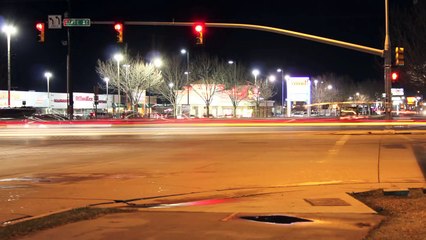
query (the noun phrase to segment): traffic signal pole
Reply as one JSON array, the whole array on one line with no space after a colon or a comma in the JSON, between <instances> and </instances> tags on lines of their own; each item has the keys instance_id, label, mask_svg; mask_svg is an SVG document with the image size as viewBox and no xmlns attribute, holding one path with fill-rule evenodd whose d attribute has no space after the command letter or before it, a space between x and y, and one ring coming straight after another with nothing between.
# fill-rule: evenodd
<instances>
[{"instance_id":1,"label":"traffic signal pole","mask_svg":"<svg viewBox=\"0 0 426 240\"><path fill-rule=\"evenodd\" d=\"M387 120L391 120L392 118L392 102L391 97L392 99L391 92L391 53L390 48L391 50L391 44L389 34L389 28L388 7L388 0L385 0L385 28L386 36L385 34L384 53L384 69L385 91L385 119Z\"/></svg>"},{"instance_id":2,"label":"traffic signal pole","mask_svg":"<svg viewBox=\"0 0 426 240\"><path fill-rule=\"evenodd\" d=\"M272 27L252 24L232 23L203 23L207 27L232 28L246 29L270 32L317 42L330 45L362 52L378 56L384 58L384 71L385 91L386 95L385 100L385 116L387 120L391 119L392 102L391 101L391 59L389 31L388 18L388 0L385 0L386 29L386 35L384 49L378 49L352 43L337 40L313 35L309 34ZM122 23L126 25L151 26L193 26L198 22L164 22L142 21L126 21ZM101 25L105 24L112 25L116 22L113 21L92 21L91 24L95 25L99 24Z\"/></svg>"}]
</instances>

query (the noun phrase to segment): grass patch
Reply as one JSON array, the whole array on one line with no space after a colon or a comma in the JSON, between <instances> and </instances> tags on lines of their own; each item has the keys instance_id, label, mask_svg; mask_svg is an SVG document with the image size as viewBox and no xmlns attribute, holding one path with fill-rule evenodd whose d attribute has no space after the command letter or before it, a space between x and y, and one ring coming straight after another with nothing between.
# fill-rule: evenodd
<instances>
[{"instance_id":1,"label":"grass patch","mask_svg":"<svg viewBox=\"0 0 426 240\"><path fill-rule=\"evenodd\" d=\"M385 196L382 190L378 190L360 193L351 194L356 198L364 203L382 215L386 217L384 221L375 229L373 229L365 239L370 240L380 239L393 240L407 239L414 240L424 240L426 235L426 194L423 193L421 189L410 189L409 196Z\"/></svg>"},{"instance_id":2,"label":"grass patch","mask_svg":"<svg viewBox=\"0 0 426 240\"><path fill-rule=\"evenodd\" d=\"M122 213L136 211L132 209L106 208L96 208L84 207L70 210L65 212L57 213L43 217L26 221L20 222L12 225L8 225L0 228L0 239L11 239L29 234L38 231L56 227L70 223L76 222L80 221L93 219L107 214Z\"/></svg>"}]
</instances>

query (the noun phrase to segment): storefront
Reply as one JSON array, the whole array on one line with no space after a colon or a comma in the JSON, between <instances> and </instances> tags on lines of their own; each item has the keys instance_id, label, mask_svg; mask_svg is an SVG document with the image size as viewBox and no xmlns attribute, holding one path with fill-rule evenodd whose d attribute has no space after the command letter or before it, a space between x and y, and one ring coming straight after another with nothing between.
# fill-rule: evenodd
<instances>
[{"instance_id":1,"label":"storefront","mask_svg":"<svg viewBox=\"0 0 426 240\"><path fill-rule=\"evenodd\" d=\"M12 108L17 107L33 107L37 109L39 113L52 113L66 115L68 98L66 93L50 93L50 95L46 92L24 91L10 91L10 105ZM107 95L103 94L99 95L98 105L96 107L93 93L78 93L73 93L74 103L74 110L75 116L85 117L96 109L99 111L112 111L113 103L117 102L117 95L108 95L108 101L107 99ZM0 91L0 108L4 108L8 107L8 92L3 90L4 91Z\"/></svg>"}]
</instances>

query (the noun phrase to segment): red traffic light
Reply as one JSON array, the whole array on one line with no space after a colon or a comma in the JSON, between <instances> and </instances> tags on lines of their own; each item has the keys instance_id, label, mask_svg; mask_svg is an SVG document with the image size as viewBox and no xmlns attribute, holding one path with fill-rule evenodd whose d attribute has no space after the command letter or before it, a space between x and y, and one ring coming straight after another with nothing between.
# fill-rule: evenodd
<instances>
[{"instance_id":1,"label":"red traffic light","mask_svg":"<svg viewBox=\"0 0 426 240\"><path fill-rule=\"evenodd\" d=\"M204 25L198 24L195 26L195 31L198 32L202 32L204 27L202 26Z\"/></svg>"},{"instance_id":2,"label":"red traffic light","mask_svg":"<svg viewBox=\"0 0 426 240\"><path fill-rule=\"evenodd\" d=\"M36 28L38 31L39 32L37 36L37 41L41 43L43 43L45 40L45 24L41 22L37 23L36 24Z\"/></svg>"},{"instance_id":3,"label":"red traffic light","mask_svg":"<svg viewBox=\"0 0 426 240\"><path fill-rule=\"evenodd\" d=\"M121 32L123 28L123 25L121 23L117 23L114 25L114 29L118 32Z\"/></svg>"},{"instance_id":4,"label":"red traffic light","mask_svg":"<svg viewBox=\"0 0 426 240\"><path fill-rule=\"evenodd\" d=\"M392 81L393 79L394 81L398 79L399 75L398 77L398 73L394 72L391 74Z\"/></svg>"},{"instance_id":5,"label":"red traffic light","mask_svg":"<svg viewBox=\"0 0 426 240\"><path fill-rule=\"evenodd\" d=\"M119 43L123 43L123 24L121 23L116 23L115 25L114 23L114 28L117 32L117 42Z\"/></svg>"},{"instance_id":6,"label":"red traffic light","mask_svg":"<svg viewBox=\"0 0 426 240\"><path fill-rule=\"evenodd\" d=\"M200 23L195 23L193 26L194 32L195 30L196 38L196 44L198 45L202 45L203 43L203 37L204 27L204 23L202 23L198 22Z\"/></svg>"},{"instance_id":7,"label":"red traffic light","mask_svg":"<svg viewBox=\"0 0 426 240\"><path fill-rule=\"evenodd\" d=\"M36 25L36 29L41 32L44 31L44 25L46 24L42 23L37 23Z\"/></svg>"}]
</instances>

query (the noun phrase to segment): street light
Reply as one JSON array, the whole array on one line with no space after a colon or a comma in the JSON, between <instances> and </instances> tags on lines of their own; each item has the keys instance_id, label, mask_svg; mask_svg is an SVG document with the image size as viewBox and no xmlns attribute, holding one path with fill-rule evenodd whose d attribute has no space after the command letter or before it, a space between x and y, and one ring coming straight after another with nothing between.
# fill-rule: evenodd
<instances>
[{"instance_id":1,"label":"street light","mask_svg":"<svg viewBox=\"0 0 426 240\"><path fill-rule=\"evenodd\" d=\"M152 64L155 66L153 67L160 68L163 64L163 62L160 57L159 59L158 57L156 58L152 61ZM150 95L152 94L149 94L148 97L148 118L150 118L151 110L151 106ZM150 85L151 83L149 80L148 82L148 86L147 93L150 89Z\"/></svg>"},{"instance_id":2,"label":"street light","mask_svg":"<svg viewBox=\"0 0 426 240\"><path fill-rule=\"evenodd\" d=\"M269 82L273 83L274 82L276 81L276 76L274 75L270 75L268 78Z\"/></svg>"},{"instance_id":3,"label":"street light","mask_svg":"<svg viewBox=\"0 0 426 240\"><path fill-rule=\"evenodd\" d=\"M255 81L255 85L257 85L257 77L260 73L261 72L257 69L254 69L252 72L253 76L254 74Z\"/></svg>"},{"instance_id":4,"label":"street light","mask_svg":"<svg viewBox=\"0 0 426 240\"><path fill-rule=\"evenodd\" d=\"M47 85L48 101L48 112L50 112L50 89L49 84L51 76L52 78L52 73L48 72L45 72L44 75L46 77L47 81Z\"/></svg>"},{"instance_id":5,"label":"street light","mask_svg":"<svg viewBox=\"0 0 426 240\"><path fill-rule=\"evenodd\" d=\"M153 63L156 68L160 68L163 64L162 60L159 58L155 58L153 61Z\"/></svg>"},{"instance_id":6,"label":"street light","mask_svg":"<svg viewBox=\"0 0 426 240\"><path fill-rule=\"evenodd\" d=\"M4 27L3 25L2 31L6 34L7 38L7 59L8 79L8 106L10 109L10 100L11 82L11 55L10 51L11 51L10 43L11 35L15 34L17 31L17 30L14 26L10 25L5 25Z\"/></svg>"},{"instance_id":7,"label":"street light","mask_svg":"<svg viewBox=\"0 0 426 240\"><path fill-rule=\"evenodd\" d=\"M109 86L109 80L111 80L107 77L106 76L103 80L105 81L106 85L106 89L107 101L106 105L107 111L108 113L108 106L109 92L108 94Z\"/></svg>"},{"instance_id":8,"label":"street light","mask_svg":"<svg viewBox=\"0 0 426 240\"><path fill-rule=\"evenodd\" d=\"M181 54L186 54L186 72L185 72L187 83L186 81L187 87L187 105L189 105L189 51L188 51L185 49L181 49Z\"/></svg>"},{"instance_id":9,"label":"street light","mask_svg":"<svg viewBox=\"0 0 426 240\"><path fill-rule=\"evenodd\" d=\"M237 80L237 78L236 74L237 76L236 69L236 62L232 60L229 60L228 63L229 64L234 66L234 85L235 87Z\"/></svg>"},{"instance_id":10,"label":"street light","mask_svg":"<svg viewBox=\"0 0 426 240\"><path fill-rule=\"evenodd\" d=\"M281 84L282 82L281 91L281 115L284 107L284 71L280 68L278 68L277 71L279 73L281 73Z\"/></svg>"},{"instance_id":11,"label":"street light","mask_svg":"<svg viewBox=\"0 0 426 240\"><path fill-rule=\"evenodd\" d=\"M121 92L120 75L120 60L121 62L124 58L122 54L118 53L114 55L115 62L116 60L117 62L117 78L118 96L118 114L120 113L121 101Z\"/></svg>"},{"instance_id":12,"label":"street light","mask_svg":"<svg viewBox=\"0 0 426 240\"><path fill-rule=\"evenodd\" d=\"M330 83L327 87L328 91L329 90L333 89L333 87Z\"/></svg>"}]
</instances>

